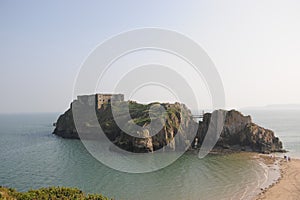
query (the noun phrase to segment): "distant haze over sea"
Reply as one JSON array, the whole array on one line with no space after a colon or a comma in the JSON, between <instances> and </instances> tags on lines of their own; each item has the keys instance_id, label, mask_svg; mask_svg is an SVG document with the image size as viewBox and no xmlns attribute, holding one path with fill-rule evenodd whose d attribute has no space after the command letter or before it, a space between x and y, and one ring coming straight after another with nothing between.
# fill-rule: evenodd
<instances>
[{"instance_id":1,"label":"distant haze over sea","mask_svg":"<svg viewBox=\"0 0 300 200\"><path fill-rule=\"evenodd\" d=\"M245 107L244 107L239 110L300 110L300 104L272 104L268 105L259 107L261 106L255 106L251 107L253 106Z\"/></svg>"}]
</instances>

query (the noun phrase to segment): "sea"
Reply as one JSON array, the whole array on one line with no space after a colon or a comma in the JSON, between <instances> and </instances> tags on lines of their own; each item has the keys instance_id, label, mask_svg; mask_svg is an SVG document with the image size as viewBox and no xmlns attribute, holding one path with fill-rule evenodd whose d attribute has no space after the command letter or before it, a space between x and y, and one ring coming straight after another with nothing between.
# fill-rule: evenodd
<instances>
[{"instance_id":1,"label":"sea","mask_svg":"<svg viewBox=\"0 0 300 200\"><path fill-rule=\"evenodd\" d=\"M52 124L57 120L59 113L42 113L38 114L0 114L0 185L13 188L22 191L44 187L57 186L76 187L87 193L99 193L117 200L194 200L203 199L208 200L213 199L253 199L260 191L279 176L279 170L274 166L268 166L257 159L254 159L252 154L243 153L218 155L213 154L201 159L193 153L184 154L172 164L162 169L152 172L137 174L121 172L110 168L94 158L85 148L80 140L64 139L52 134L54 128ZM274 130L275 134L283 141L284 148L290 152L286 154L278 154L277 156L288 155L292 158L300 158L300 110L244 110L242 114L251 115L254 122L264 127Z\"/></svg>"}]
</instances>

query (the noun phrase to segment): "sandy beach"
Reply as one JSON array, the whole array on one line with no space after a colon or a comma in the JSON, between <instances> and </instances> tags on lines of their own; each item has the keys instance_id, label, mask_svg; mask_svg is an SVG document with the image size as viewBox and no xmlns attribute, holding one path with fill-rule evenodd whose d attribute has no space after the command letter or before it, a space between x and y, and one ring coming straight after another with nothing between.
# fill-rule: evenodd
<instances>
[{"instance_id":1,"label":"sandy beach","mask_svg":"<svg viewBox=\"0 0 300 200\"><path fill-rule=\"evenodd\" d=\"M260 194L256 199L257 200L275 200L279 199L292 200L296 200L300 199L300 160L296 159L292 159L292 160L288 162L283 159L280 158L280 163L281 177L278 182L267 189Z\"/></svg>"}]
</instances>

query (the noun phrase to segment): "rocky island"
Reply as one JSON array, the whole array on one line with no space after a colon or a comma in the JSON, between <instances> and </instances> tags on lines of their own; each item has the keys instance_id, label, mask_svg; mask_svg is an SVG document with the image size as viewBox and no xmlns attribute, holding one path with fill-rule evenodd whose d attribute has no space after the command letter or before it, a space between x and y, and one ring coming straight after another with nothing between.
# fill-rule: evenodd
<instances>
[{"instance_id":1,"label":"rocky island","mask_svg":"<svg viewBox=\"0 0 300 200\"><path fill-rule=\"evenodd\" d=\"M212 115L211 113L205 113L199 122L195 121L191 112L184 104L178 103L158 103L142 104L132 101L124 101L124 96L121 94L112 95L108 94L97 94L91 95L79 96L77 100L73 101L70 108L66 112L60 116L55 124L54 134L64 138L79 139L91 139L96 138L97 134L96 127L100 125L106 137L115 145L124 150L137 153L142 152L152 152L162 149L172 151L188 149L196 149L200 148L207 134ZM224 124L219 138L214 147L216 149L228 149L266 153L277 152L283 152L282 142L275 136L273 131L261 127L253 123L250 116L245 116L239 112L234 110L228 111L221 111L225 113ZM113 109L118 110L118 121L122 121L127 130L133 130L134 134L129 134L120 128L114 117ZM151 121L163 122L163 126L156 130L155 134L151 134L155 128L147 128ZM76 112L81 109L80 116L83 120L75 125L73 112ZM155 114L155 108L163 108L165 112L164 118ZM123 109L128 107L131 119L126 118L126 109ZM137 131L131 127L138 125L141 129ZM117 100L113 106L111 103L112 97ZM92 117L90 113L94 113L96 117ZM82 131L80 137L78 131Z\"/></svg>"}]
</instances>

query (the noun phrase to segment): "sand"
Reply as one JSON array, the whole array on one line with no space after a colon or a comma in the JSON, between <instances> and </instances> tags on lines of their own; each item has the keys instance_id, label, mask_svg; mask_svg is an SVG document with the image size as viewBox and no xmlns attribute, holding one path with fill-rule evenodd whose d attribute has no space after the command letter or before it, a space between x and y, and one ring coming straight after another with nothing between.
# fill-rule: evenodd
<instances>
[{"instance_id":1,"label":"sand","mask_svg":"<svg viewBox=\"0 0 300 200\"><path fill-rule=\"evenodd\" d=\"M278 182L267 189L260 194L256 199L259 200L283 200L281 199L288 200L299 200L300 198L300 160L296 159L292 159L292 160L288 162L281 158L280 162L281 176L282 176Z\"/></svg>"}]
</instances>

